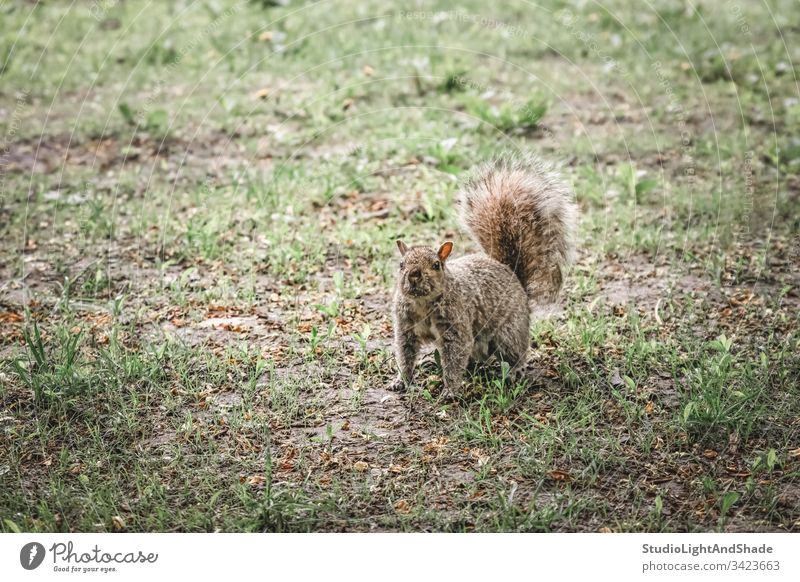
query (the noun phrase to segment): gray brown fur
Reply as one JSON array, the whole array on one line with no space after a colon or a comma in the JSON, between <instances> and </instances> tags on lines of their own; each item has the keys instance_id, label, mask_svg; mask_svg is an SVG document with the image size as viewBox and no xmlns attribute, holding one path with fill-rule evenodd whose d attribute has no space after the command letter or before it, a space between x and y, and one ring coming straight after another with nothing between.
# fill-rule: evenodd
<instances>
[{"instance_id":1,"label":"gray brown fur","mask_svg":"<svg viewBox=\"0 0 800 582\"><path fill-rule=\"evenodd\" d=\"M553 300L561 288L565 269L572 256L577 212L571 190L559 180L552 166L532 156L505 157L483 166L466 182L460 195L459 208L462 224L485 252L449 260L452 244L447 242L437 250L430 247L408 247L399 240L397 244L403 257L394 296L395 352L399 374L392 387L402 391L410 384L419 350L423 344L434 343L440 351L445 395L452 396L459 388L469 361L480 362L494 355L516 367L524 363L529 345L530 308L536 302Z\"/></svg>"},{"instance_id":2,"label":"gray brown fur","mask_svg":"<svg viewBox=\"0 0 800 582\"><path fill-rule=\"evenodd\" d=\"M529 156L506 156L480 167L465 184L459 202L462 225L489 256L510 267L515 273L532 301L549 302L556 298L563 282L565 268L572 260L577 213L571 190L560 178L552 165L536 157Z\"/></svg>"}]
</instances>

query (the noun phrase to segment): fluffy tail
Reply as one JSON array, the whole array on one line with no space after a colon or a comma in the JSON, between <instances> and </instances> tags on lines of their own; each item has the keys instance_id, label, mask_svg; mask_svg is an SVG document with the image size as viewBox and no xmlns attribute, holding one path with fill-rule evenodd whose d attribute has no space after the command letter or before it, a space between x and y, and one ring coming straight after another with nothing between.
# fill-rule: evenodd
<instances>
[{"instance_id":1,"label":"fluffy tail","mask_svg":"<svg viewBox=\"0 0 800 582\"><path fill-rule=\"evenodd\" d=\"M463 185L459 201L459 211L463 226L488 255L511 268L522 284L531 302L549 302L555 299L562 285L566 268L573 258L577 210L570 187L561 181L553 165L531 155L521 156L505 156L482 166Z\"/></svg>"}]
</instances>

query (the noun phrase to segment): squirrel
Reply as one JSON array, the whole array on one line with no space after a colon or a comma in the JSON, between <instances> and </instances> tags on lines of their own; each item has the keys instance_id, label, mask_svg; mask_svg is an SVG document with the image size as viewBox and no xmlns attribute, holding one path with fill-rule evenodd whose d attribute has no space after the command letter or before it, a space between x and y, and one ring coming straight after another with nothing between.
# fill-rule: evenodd
<instances>
[{"instance_id":1,"label":"squirrel","mask_svg":"<svg viewBox=\"0 0 800 582\"><path fill-rule=\"evenodd\" d=\"M458 196L457 207L462 225L484 252L450 259L454 243L446 241L437 249L425 246L407 246L401 239L395 242L402 257L393 299L394 349L399 374L389 388L403 392L410 386L417 357L422 344L434 343L441 357L444 398L453 398L460 386L469 362L480 362L494 356L509 364L515 373L524 364L529 346L531 309L535 304L553 302L561 289L566 269L573 257L577 210L572 189L562 181L553 165L533 155L503 155L479 167L464 183Z\"/></svg>"}]
</instances>

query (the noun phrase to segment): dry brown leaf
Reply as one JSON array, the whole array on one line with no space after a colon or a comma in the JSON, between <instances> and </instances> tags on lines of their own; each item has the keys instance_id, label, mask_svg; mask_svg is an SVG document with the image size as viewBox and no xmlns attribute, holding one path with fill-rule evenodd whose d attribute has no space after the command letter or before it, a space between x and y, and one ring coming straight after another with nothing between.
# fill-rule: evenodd
<instances>
[{"instance_id":1,"label":"dry brown leaf","mask_svg":"<svg viewBox=\"0 0 800 582\"><path fill-rule=\"evenodd\" d=\"M112 521L113 527L115 531L121 531L126 528L126 524L122 517L117 515L112 517Z\"/></svg>"},{"instance_id":2,"label":"dry brown leaf","mask_svg":"<svg viewBox=\"0 0 800 582\"><path fill-rule=\"evenodd\" d=\"M714 459L718 456L717 452L711 449L707 449L703 452L703 456L708 459Z\"/></svg>"},{"instance_id":3,"label":"dry brown leaf","mask_svg":"<svg viewBox=\"0 0 800 582\"><path fill-rule=\"evenodd\" d=\"M746 305L754 301L755 296L753 292L749 290L738 290L729 300L730 304L734 306ZM759 303L756 300L755 303Z\"/></svg>"},{"instance_id":4,"label":"dry brown leaf","mask_svg":"<svg viewBox=\"0 0 800 582\"><path fill-rule=\"evenodd\" d=\"M482 467L488 463L490 458L482 449L478 448L469 449L469 453L477 462L477 467Z\"/></svg>"},{"instance_id":5,"label":"dry brown leaf","mask_svg":"<svg viewBox=\"0 0 800 582\"><path fill-rule=\"evenodd\" d=\"M557 481L567 482L571 481L571 477L568 472L561 470L552 470L547 473L550 478Z\"/></svg>"},{"instance_id":6,"label":"dry brown leaf","mask_svg":"<svg viewBox=\"0 0 800 582\"><path fill-rule=\"evenodd\" d=\"M278 463L278 467L277 468L278 472L290 472L294 470L294 460L296 456L296 450L293 448L289 448L285 453Z\"/></svg>"},{"instance_id":7,"label":"dry brown leaf","mask_svg":"<svg viewBox=\"0 0 800 582\"><path fill-rule=\"evenodd\" d=\"M359 472L363 472L367 471L369 468L369 464L363 461L357 461L353 466L354 470L355 470Z\"/></svg>"},{"instance_id":8,"label":"dry brown leaf","mask_svg":"<svg viewBox=\"0 0 800 582\"><path fill-rule=\"evenodd\" d=\"M398 513L407 514L410 510L410 506L405 499L401 499L394 504L395 509Z\"/></svg>"},{"instance_id":9,"label":"dry brown leaf","mask_svg":"<svg viewBox=\"0 0 800 582\"><path fill-rule=\"evenodd\" d=\"M246 478L246 483L251 486L260 487L264 485L267 479L262 475L258 474L259 475L253 475Z\"/></svg>"},{"instance_id":10,"label":"dry brown leaf","mask_svg":"<svg viewBox=\"0 0 800 582\"><path fill-rule=\"evenodd\" d=\"M98 327L106 325L112 321L112 316L107 313L97 313L93 314L87 315L85 319L93 324L94 327Z\"/></svg>"},{"instance_id":11,"label":"dry brown leaf","mask_svg":"<svg viewBox=\"0 0 800 582\"><path fill-rule=\"evenodd\" d=\"M22 314L13 312L0 312L0 322L11 323L21 322L25 319Z\"/></svg>"},{"instance_id":12,"label":"dry brown leaf","mask_svg":"<svg viewBox=\"0 0 800 582\"><path fill-rule=\"evenodd\" d=\"M219 329L239 333L243 333L248 330L241 325L228 323L224 323L219 326Z\"/></svg>"},{"instance_id":13,"label":"dry brown leaf","mask_svg":"<svg viewBox=\"0 0 800 582\"><path fill-rule=\"evenodd\" d=\"M445 447L449 441L449 438L445 436L439 436L441 437L436 437L427 442L423 447L423 451L430 454L439 454Z\"/></svg>"},{"instance_id":14,"label":"dry brown leaf","mask_svg":"<svg viewBox=\"0 0 800 582\"><path fill-rule=\"evenodd\" d=\"M270 89L265 88L261 88L253 93L253 97L256 99L266 99L271 93Z\"/></svg>"},{"instance_id":15,"label":"dry brown leaf","mask_svg":"<svg viewBox=\"0 0 800 582\"><path fill-rule=\"evenodd\" d=\"M216 317L241 315L244 311L240 308L235 306L215 304L211 303L206 307L207 315L211 318Z\"/></svg>"}]
</instances>

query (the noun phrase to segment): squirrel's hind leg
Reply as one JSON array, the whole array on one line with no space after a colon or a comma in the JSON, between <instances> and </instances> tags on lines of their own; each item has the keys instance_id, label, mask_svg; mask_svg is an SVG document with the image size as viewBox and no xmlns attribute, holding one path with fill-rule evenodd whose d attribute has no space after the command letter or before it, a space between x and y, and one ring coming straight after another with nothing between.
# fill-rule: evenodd
<instances>
[{"instance_id":1,"label":"squirrel's hind leg","mask_svg":"<svg viewBox=\"0 0 800 582\"><path fill-rule=\"evenodd\" d=\"M521 377L521 372L527 362L529 343L528 329L526 324L524 328L521 324L518 329L514 330L508 334L503 334L495 338L494 345L494 355L501 361L510 364L510 376L516 383Z\"/></svg>"},{"instance_id":2,"label":"squirrel's hind leg","mask_svg":"<svg viewBox=\"0 0 800 582\"><path fill-rule=\"evenodd\" d=\"M470 334L457 329L455 325L450 327L443 337L441 356L442 356L443 398L453 398L460 387L465 375L473 348L473 339Z\"/></svg>"},{"instance_id":3,"label":"squirrel's hind leg","mask_svg":"<svg viewBox=\"0 0 800 582\"><path fill-rule=\"evenodd\" d=\"M502 360L509 363L510 365L509 375L513 382L518 382L524 378L524 374L523 372L528 359L528 351L527 349L520 355L519 355L514 359L510 359Z\"/></svg>"}]
</instances>

